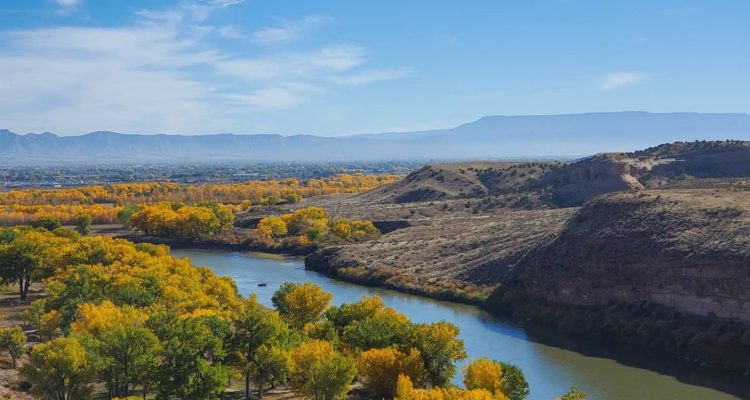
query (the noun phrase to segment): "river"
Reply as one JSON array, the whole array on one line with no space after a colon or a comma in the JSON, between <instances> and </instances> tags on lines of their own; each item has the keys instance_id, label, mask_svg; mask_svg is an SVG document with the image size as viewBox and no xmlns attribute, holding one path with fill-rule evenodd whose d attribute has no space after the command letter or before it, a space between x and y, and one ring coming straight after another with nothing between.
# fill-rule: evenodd
<instances>
[{"instance_id":1,"label":"river","mask_svg":"<svg viewBox=\"0 0 750 400\"><path fill-rule=\"evenodd\" d=\"M366 287L335 280L319 273L305 270L301 259L274 255L213 250L191 250L181 249L172 251L176 257L189 257L195 265L209 267L219 275L228 276L235 280L241 295L256 293L261 303L271 307L271 296L283 282L312 282L333 294L335 304L356 302L364 295L378 294L387 305L407 315L415 322L430 322L446 320L458 326L469 357L463 364L470 359L483 356L516 364L523 370L531 389L529 400L551 400L567 391L572 384L589 394L588 400L614 399L619 400L723 400L750 398L750 378L675 361L634 349L615 348L574 338L562 338L543 329L527 329L496 318L473 306L435 300L384 289ZM267 287L258 287L258 283L266 283ZM455 383L460 383L460 377L456 377Z\"/></svg>"}]
</instances>

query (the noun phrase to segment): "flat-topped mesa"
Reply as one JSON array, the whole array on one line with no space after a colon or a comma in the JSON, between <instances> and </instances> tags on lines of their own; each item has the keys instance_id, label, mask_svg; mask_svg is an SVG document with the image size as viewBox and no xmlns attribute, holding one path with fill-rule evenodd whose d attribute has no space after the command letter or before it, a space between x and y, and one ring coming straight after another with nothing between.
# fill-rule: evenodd
<instances>
[{"instance_id":1,"label":"flat-topped mesa","mask_svg":"<svg viewBox=\"0 0 750 400\"><path fill-rule=\"evenodd\" d=\"M528 294L556 303L579 305L604 305L614 302L649 302L672 307L680 311L703 316L712 316L750 323L750 193L745 191L693 189L689 190L649 190L638 193L621 193L604 196L591 201L573 216L559 235L530 253L517 265L510 285L522 289Z\"/></svg>"}]
</instances>

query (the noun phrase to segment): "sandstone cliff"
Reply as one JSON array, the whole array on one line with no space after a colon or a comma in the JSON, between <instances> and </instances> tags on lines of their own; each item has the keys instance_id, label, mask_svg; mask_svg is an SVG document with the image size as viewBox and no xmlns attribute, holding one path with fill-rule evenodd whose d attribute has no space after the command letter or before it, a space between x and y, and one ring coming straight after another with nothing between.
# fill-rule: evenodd
<instances>
[{"instance_id":1,"label":"sandstone cliff","mask_svg":"<svg viewBox=\"0 0 750 400\"><path fill-rule=\"evenodd\" d=\"M623 193L608 195L591 201L573 216L559 234L527 255L518 265L510 285L519 287L529 294L557 303L589 305L604 304L615 301L635 303L645 301L672 307L681 311L704 316L715 316L750 323L750 191L692 189L688 190L650 190L638 193Z\"/></svg>"}]
</instances>

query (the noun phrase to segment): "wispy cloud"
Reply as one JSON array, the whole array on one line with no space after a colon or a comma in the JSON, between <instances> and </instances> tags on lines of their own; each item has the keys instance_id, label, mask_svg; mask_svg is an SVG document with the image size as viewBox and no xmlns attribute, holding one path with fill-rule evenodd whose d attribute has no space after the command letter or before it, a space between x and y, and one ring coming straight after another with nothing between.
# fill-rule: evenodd
<instances>
[{"instance_id":1,"label":"wispy cloud","mask_svg":"<svg viewBox=\"0 0 750 400\"><path fill-rule=\"evenodd\" d=\"M210 0L209 3L215 5L222 7L226 7L238 4L245 2L245 0Z\"/></svg>"},{"instance_id":2,"label":"wispy cloud","mask_svg":"<svg viewBox=\"0 0 750 400\"><path fill-rule=\"evenodd\" d=\"M254 32L250 35L251 40L259 44L268 45L287 43L299 39L303 34L324 24L329 18L321 16L310 16L302 19L293 21L283 20L279 22L278 26L262 28Z\"/></svg>"},{"instance_id":3,"label":"wispy cloud","mask_svg":"<svg viewBox=\"0 0 750 400\"><path fill-rule=\"evenodd\" d=\"M325 78L340 72L345 72L364 63L364 50L358 46L338 45L333 45L309 52L281 53L255 58L247 58L227 59L215 63L215 67L219 72L249 81L262 81L266 80L300 78L315 79L316 77Z\"/></svg>"},{"instance_id":4,"label":"wispy cloud","mask_svg":"<svg viewBox=\"0 0 750 400\"><path fill-rule=\"evenodd\" d=\"M647 78L648 75L638 72L616 72L605 75L601 80L598 89L602 91L609 91L632 85Z\"/></svg>"},{"instance_id":5,"label":"wispy cloud","mask_svg":"<svg viewBox=\"0 0 750 400\"><path fill-rule=\"evenodd\" d=\"M64 15L69 14L77 9L83 2L83 0L53 0L59 7L59 12Z\"/></svg>"},{"instance_id":6,"label":"wispy cloud","mask_svg":"<svg viewBox=\"0 0 750 400\"><path fill-rule=\"evenodd\" d=\"M0 31L0 119L5 127L23 132L48 130L66 134L100 130L135 132L203 133L214 131L252 132L259 126L268 127L268 112L293 110L341 88L400 78L409 72L405 69L381 70L369 67L367 49L351 44L330 44L298 51L279 51L264 47L260 50L249 41L245 51L225 50L219 37L210 33L221 29L211 25L211 16L234 3L230 1L186 3L168 10L143 10L137 13L132 24L118 27L57 27ZM234 33L224 30L224 35Z\"/></svg>"},{"instance_id":7,"label":"wispy cloud","mask_svg":"<svg viewBox=\"0 0 750 400\"><path fill-rule=\"evenodd\" d=\"M367 70L343 76L338 76L332 79L335 82L344 85L350 85L354 86L359 85L363 85L375 82L393 80L402 78L408 75L412 72L410 69L403 68L401 69Z\"/></svg>"},{"instance_id":8,"label":"wispy cloud","mask_svg":"<svg viewBox=\"0 0 750 400\"><path fill-rule=\"evenodd\" d=\"M80 5L83 1L84 0L54 0L54 2L63 7L72 7Z\"/></svg>"}]
</instances>

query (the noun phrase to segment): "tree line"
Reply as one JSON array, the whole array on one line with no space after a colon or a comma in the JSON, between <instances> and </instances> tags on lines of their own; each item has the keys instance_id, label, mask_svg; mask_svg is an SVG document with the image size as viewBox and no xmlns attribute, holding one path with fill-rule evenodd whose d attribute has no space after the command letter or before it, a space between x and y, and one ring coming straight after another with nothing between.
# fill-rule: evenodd
<instances>
[{"instance_id":1,"label":"tree line","mask_svg":"<svg viewBox=\"0 0 750 400\"><path fill-rule=\"evenodd\" d=\"M147 235L178 239L197 239L207 236L212 236L231 231L235 217L230 208L221 204L208 203L191 206L181 203L173 202L142 206L134 206L129 214L121 215L124 223L133 229L140 231Z\"/></svg>"},{"instance_id":2,"label":"tree line","mask_svg":"<svg viewBox=\"0 0 750 400\"><path fill-rule=\"evenodd\" d=\"M288 242L299 245L305 245L311 243L333 244L344 241L359 241L377 237L380 233L370 220L352 220L344 218L333 218L321 207L305 207L283 215L266 217L260 220L254 231L257 241L266 246L285 246Z\"/></svg>"},{"instance_id":3,"label":"tree line","mask_svg":"<svg viewBox=\"0 0 750 400\"><path fill-rule=\"evenodd\" d=\"M120 212L129 206L173 202L184 203L190 205L210 202L226 204L233 212L245 211L251 207L296 202L304 198L322 194L353 193L368 191L376 187L394 182L399 179L399 175L387 175L340 174L333 177L301 181L293 178L277 180L255 180L242 183L208 184L183 184L160 182L95 185L61 189L25 189L0 192L0 226L27 224L42 216L56 217L66 224L71 224L81 214L90 215L97 224L116 223Z\"/></svg>"}]
</instances>

